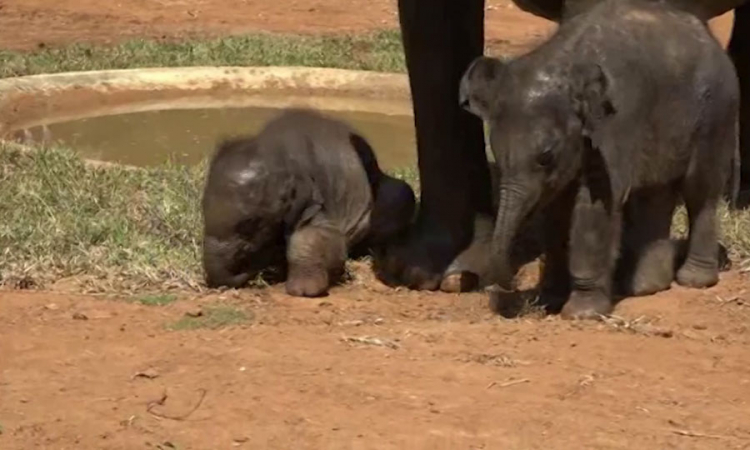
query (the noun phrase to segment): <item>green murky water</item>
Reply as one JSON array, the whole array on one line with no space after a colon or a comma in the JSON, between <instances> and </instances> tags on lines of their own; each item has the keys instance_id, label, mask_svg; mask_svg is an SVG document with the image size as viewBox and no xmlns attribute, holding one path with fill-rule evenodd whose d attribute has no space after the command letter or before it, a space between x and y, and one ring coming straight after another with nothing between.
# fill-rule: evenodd
<instances>
[{"instance_id":1,"label":"green murky water","mask_svg":"<svg viewBox=\"0 0 750 450\"><path fill-rule=\"evenodd\" d=\"M48 138L66 145L78 151L85 157L100 160L142 166L156 165L170 159L183 164L194 164L212 153L217 142L222 138L239 134L255 134L266 122L279 113L277 108L245 108L166 110L104 116L54 124L49 126ZM416 148L412 118L408 116L394 116L374 113L356 112L327 112L331 116L341 119L360 132L372 145L384 170L416 165ZM36 137L40 130L31 130Z\"/></svg>"}]
</instances>

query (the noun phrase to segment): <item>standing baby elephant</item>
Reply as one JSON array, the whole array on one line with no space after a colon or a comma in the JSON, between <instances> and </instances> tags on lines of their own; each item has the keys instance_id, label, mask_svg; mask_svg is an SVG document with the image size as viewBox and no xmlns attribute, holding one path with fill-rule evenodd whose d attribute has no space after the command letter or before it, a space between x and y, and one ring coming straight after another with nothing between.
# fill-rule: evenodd
<instances>
[{"instance_id":1,"label":"standing baby elephant","mask_svg":"<svg viewBox=\"0 0 750 450\"><path fill-rule=\"evenodd\" d=\"M415 195L408 185L381 172L372 149L361 136L344 124L315 112L301 109L287 111L268 123L257 136L232 139L221 144L211 162L202 202L204 223L203 263L208 286L240 287L266 269L274 269L287 274L286 291L294 296L317 296L325 294L332 283L343 273L345 260L350 249L356 244L380 245L405 229L412 218L415 206Z\"/></svg>"},{"instance_id":2,"label":"standing baby elephant","mask_svg":"<svg viewBox=\"0 0 750 450\"><path fill-rule=\"evenodd\" d=\"M560 25L555 35L534 51L509 62L483 57L472 62L461 83L461 105L490 123L490 142L501 172L498 213L493 240L494 271L500 288L507 289L513 273L508 268L508 251L522 219L544 204L547 217L545 244L546 263L541 286L542 302L560 307L565 318L591 318L611 312L613 275L620 247L623 209L630 197L636 212L640 201L649 215L629 215L628 226L641 230L637 245L645 249L669 237L669 228L678 194L685 200L690 222L687 252L675 276L678 284L704 288L718 282L717 208L736 156L739 88L734 66L704 24L693 16L658 2L638 0L605 0Z\"/></svg>"}]
</instances>

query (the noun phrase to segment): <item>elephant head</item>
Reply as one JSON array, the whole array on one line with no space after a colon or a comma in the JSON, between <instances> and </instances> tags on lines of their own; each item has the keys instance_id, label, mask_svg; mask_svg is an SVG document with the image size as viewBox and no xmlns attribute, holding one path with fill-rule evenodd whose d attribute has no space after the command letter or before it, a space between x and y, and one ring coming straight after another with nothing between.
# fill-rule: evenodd
<instances>
[{"instance_id":1,"label":"elephant head","mask_svg":"<svg viewBox=\"0 0 750 450\"><path fill-rule=\"evenodd\" d=\"M411 222L416 209L416 198L410 185L404 181L393 177L383 172L379 165L373 149L365 139L356 133L352 133L349 138L352 146L356 152L362 164L372 189L373 197L373 204L369 221L369 230L365 245L381 246L405 232Z\"/></svg>"},{"instance_id":2,"label":"elephant head","mask_svg":"<svg viewBox=\"0 0 750 450\"><path fill-rule=\"evenodd\" d=\"M531 213L555 199L556 195L580 180L587 171L594 170L597 161L602 162L599 146L610 116L615 113L609 94L610 83L603 69L595 64L540 64L527 56L506 62L487 57L480 57L473 61L465 73L460 85L459 101L462 107L483 119L489 126L489 140L499 171L497 218L493 235L493 271L499 285L508 289L514 275L509 262L510 249L519 227ZM604 164L598 164L606 173L607 158L604 154Z\"/></svg>"}]
</instances>

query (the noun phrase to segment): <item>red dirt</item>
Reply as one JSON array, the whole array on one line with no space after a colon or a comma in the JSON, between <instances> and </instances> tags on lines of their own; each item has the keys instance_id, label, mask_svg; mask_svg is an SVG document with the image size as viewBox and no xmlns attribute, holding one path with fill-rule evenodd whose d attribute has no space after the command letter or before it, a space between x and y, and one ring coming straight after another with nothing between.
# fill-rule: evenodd
<instances>
[{"instance_id":1,"label":"red dirt","mask_svg":"<svg viewBox=\"0 0 750 450\"><path fill-rule=\"evenodd\" d=\"M167 448L192 449L234 448L385 449L419 448L504 449L678 449L750 449L750 303L744 288L748 277L726 273L718 287L703 291L678 288L650 298L626 300L616 312L624 318L647 318L632 331L601 323L570 323L556 318L505 320L489 314L483 294L449 295L390 290L373 281L367 270L360 270L353 284L335 289L327 299L305 300L287 297L280 287L184 299L165 307L140 306L120 300L44 292L0 292L0 439L0 449L55 448ZM248 324L219 330L167 331L164 327L203 305L231 304L254 316ZM397 348L344 341L365 336L374 337ZM148 410L166 394L166 401ZM133 377L140 372L156 378Z\"/></svg>"},{"instance_id":2,"label":"red dirt","mask_svg":"<svg viewBox=\"0 0 750 450\"><path fill-rule=\"evenodd\" d=\"M330 33L353 32L398 27L396 0L348 0L344 1L324 0L129 0L104 1L96 0L0 0L0 48L23 49L77 42L113 43L127 38L142 37L173 39L186 36L213 36L263 31L294 33ZM486 37L493 44L515 52L528 49L554 29L552 23L521 11L508 0L487 0ZM716 29L724 41L731 28L731 15L726 15L717 21Z\"/></svg>"},{"instance_id":3,"label":"red dirt","mask_svg":"<svg viewBox=\"0 0 750 450\"><path fill-rule=\"evenodd\" d=\"M290 299L279 287L184 299L165 307L147 307L116 299L51 292L0 291L0 448L167 449L257 448L262 449L439 449L750 449L750 297L746 290L749 275L726 273L717 287L707 290L674 289L656 296L625 300L616 313L631 320L644 316L632 330L601 323L572 324L555 318L504 320L490 314L483 294L451 295L390 290L375 282L365 267L353 284L334 289L330 297L317 300ZM81 41L110 43L134 36L170 38L264 31L285 32L349 32L396 26L395 1L251 0L136 0L116 2L96 0L0 0L0 47L23 49ZM497 0L488 2L487 38L513 50L524 50L551 30L551 25ZM169 331L164 328L202 305L231 304L255 316L248 324L219 330ZM365 335L396 343L394 348L343 341ZM726 36L731 17L722 18L718 35ZM155 378L133 376L141 371Z\"/></svg>"}]
</instances>

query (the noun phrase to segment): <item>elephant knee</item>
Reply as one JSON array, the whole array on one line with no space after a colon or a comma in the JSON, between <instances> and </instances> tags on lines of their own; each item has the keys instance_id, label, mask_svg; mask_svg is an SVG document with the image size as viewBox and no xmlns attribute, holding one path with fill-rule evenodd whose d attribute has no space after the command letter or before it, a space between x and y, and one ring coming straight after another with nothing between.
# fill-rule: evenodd
<instances>
[{"instance_id":1,"label":"elephant knee","mask_svg":"<svg viewBox=\"0 0 750 450\"><path fill-rule=\"evenodd\" d=\"M337 270L345 262L347 254L346 242L341 232L333 228L313 226L308 226L297 231L290 237L287 254L287 258L292 270L299 272L303 268L331 270Z\"/></svg>"}]
</instances>

